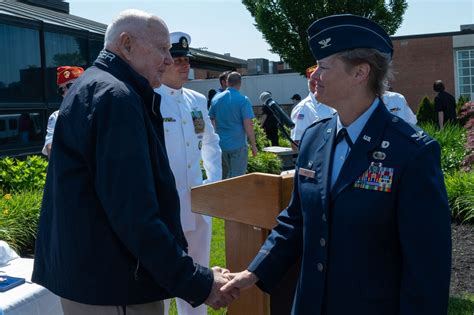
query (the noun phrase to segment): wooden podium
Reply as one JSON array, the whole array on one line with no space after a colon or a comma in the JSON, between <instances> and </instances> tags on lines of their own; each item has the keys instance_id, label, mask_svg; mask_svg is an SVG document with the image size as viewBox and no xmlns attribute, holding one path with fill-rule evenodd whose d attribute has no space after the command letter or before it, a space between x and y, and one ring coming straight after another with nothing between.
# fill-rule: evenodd
<instances>
[{"instance_id":1,"label":"wooden podium","mask_svg":"<svg viewBox=\"0 0 474 315\"><path fill-rule=\"evenodd\" d=\"M237 272L246 269L257 253L267 237L269 232L276 224L276 217L289 203L293 186L293 174L283 175L276 175L261 173L254 173L192 188L191 196L193 212L224 219L225 223L226 253L227 268L233 272ZM228 315L248 315L289 314L293 300L298 270L292 270L271 296L262 292L255 286L242 292L241 297L231 304L228 309Z\"/></svg>"}]
</instances>

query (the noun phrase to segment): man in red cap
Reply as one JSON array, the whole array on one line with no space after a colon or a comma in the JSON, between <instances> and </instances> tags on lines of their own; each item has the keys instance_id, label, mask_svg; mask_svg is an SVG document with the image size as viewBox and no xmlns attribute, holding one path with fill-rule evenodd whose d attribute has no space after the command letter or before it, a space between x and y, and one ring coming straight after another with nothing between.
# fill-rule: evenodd
<instances>
[{"instance_id":1,"label":"man in red cap","mask_svg":"<svg viewBox=\"0 0 474 315\"><path fill-rule=\"evenodd\" d=\"M57 68L57 76L58 94L64 97L73 83L84 71L83 67L69 66L61 66ZM45 138L45 143L41 153L49 157L50 156L53 137L54 130L59 111L59 109L51 114L48 120L47 131Z\"/></svg>"}]
</instances>

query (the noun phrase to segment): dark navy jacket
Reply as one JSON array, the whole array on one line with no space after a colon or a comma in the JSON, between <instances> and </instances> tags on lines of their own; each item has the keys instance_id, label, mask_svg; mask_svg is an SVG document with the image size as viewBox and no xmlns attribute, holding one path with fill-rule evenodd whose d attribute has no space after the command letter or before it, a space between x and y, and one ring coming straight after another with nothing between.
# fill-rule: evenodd
<instances>
[{"instance_id":1,"label":"dark navy jacket","mask_svg":"<svg viewBox=\"0 0 474 315\"><path fill-rule=\"evenodd\" d=\"M259 287L270 292L292 264L302 255L302 262L292 314L363 315L409 315L413 314L446 315L449 291L451 255L450 216L443 176L440 167L440 149L438 144L421 130L390 114L381 101L353 146L332 189L328 187L336 128L336 116L317 123L307 129L301 143L294 181L294 190L289 206L278 216L278 223L255 259L248 268L260 278ZM389 191L379 191L356 187L356 180L367 171L372 162L381 163L383 167L393 170L392 183Z\"/></svg>"},{"instance_id":2,"label":"dark navy jacket","mask_svg":"<svg viewBox=\"0 0 474 315\"><path fill-rule=\"evenodd\" d=\"M187 245L180 223L179 202L174 179L166 156L159 104L160 96L154 93L148 82L117 56L105 50L92 65L74 84L62 103L54 134L53 145L42 205L35 255L33 281L44 286L59 296L82 303L100 305L117 305L140 304L176 296L180 297L195 305L203 303L211 289L213 278L211 270L195 264L184 250Z\"/></svg>"}]
</instances>

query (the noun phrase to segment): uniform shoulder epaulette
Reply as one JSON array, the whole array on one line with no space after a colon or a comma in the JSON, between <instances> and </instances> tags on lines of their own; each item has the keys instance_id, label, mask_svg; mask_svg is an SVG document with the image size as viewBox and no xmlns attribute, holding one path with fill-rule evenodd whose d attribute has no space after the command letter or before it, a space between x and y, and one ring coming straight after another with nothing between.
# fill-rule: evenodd
<instances>
[{"instance_id":1,"label":"uniform shoulder epaulette","mask_svg":"<svg viewBox=\"0 0 474 315\"><path fill-rule=\"evenodd\" d=\"M392 126L397 130L405 137L411 139L411 141L420 145L426 145L434 141L435 141L431 136L426 133L423 129L416 125L410 124L396 116L393 116L391 120Z\"/></svg>"},{"instance_id":2,"label":"uniform shoulder epaulette","mask_svg":"<svg viewBox=\"0 0 474 315\"><path fill-rule=\"evenodd\" d=\"M310 128L317 125L328 121L332 119L337 113L336 111L335 113L334 113L329 117L324 118L317 120L308 126L307 128Z\"/></svg>"}]
</instances>

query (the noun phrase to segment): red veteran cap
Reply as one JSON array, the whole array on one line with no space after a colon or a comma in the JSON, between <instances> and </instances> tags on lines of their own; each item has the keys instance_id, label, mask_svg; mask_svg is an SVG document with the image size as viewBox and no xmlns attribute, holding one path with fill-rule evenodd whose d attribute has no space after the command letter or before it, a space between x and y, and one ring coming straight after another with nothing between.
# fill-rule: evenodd
<instances>
[{"instance_id":1,"label":"red veteran cap","mask_svg":"<svg viewBox=\"0 0 474 315\"><path fill-rule=\"evenodd\" d=\"M66 83L70 81L78 78L84 71L85 70L81 67L69 66L61 66L57 68L57 84L60 85Z\"/></svg>"}]
</instances>

